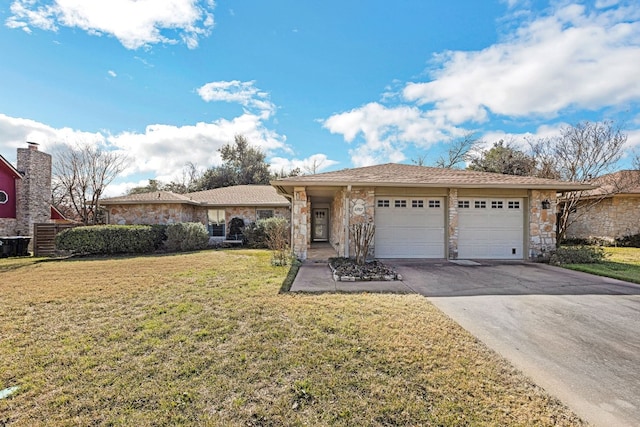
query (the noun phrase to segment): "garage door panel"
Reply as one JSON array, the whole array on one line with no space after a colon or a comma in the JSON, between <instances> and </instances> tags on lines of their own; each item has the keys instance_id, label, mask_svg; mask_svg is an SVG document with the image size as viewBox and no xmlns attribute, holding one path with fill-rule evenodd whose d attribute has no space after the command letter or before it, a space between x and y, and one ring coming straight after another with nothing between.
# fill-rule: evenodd
<instances>
[{"instance_id":1,"label":"garage door panel","mask_svg":"<svg viewBox=\"0 0 640 427\"><path fill-rule=\"evenodd\" d=\"M389 202L387 207L381 207L376 202L375 219L376 226L375 241L375 256L379 258L443 258L445 245L444 220L444 204L442 198L421 199L421 207L412 207L412 197L401 199L407 202L405 207L394 207L396 198L385 198ZM429 201L437 200L437 207L429 207Z\"/></svg>"},{"instance_id":2,"label":"garage door panel","mask_svg":"<svg viewBox=\"0 0 640 427\"><path fill-rule=\"evenodd\" d=\"M469 202L460 206L467 206L458 210L459 221L458 257L462 259L522 259L524 243L524 222L523 199L461 198L461 201L465 200Z\"/></svg>"}]
</instances>

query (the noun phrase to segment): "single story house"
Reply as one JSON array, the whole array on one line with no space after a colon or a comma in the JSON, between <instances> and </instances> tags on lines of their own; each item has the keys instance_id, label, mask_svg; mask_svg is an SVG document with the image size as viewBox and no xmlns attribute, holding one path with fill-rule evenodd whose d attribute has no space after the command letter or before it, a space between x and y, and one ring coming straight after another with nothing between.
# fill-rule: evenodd
<instances>
[{"instance_id":1,"label":"single story house","mask_svg":"<svg viewBox=\"0 0 640 427\"><path fill-rule=\"evenodd\" d=\"M100 205L106 208L107 224L168 224L182 222L200 222L207 226L211 237L223 240L228 238L235 241L234 236L229 236L228 225L233 218L241 218L246 225L260 219L278 217L290 218L290 203L270 185L239 185L183 194L164 191L159 191L108 198L101 200Z\"/></svg>"},{"instance_id":2,"label":"single story house","mask_svg":"<svg viewBox=\"0 0 640 427\"><path fill-rule=\"evenodd\" d=\"M0 154L0 236L32 236L34 231L34 223L46 223L65 220L62 214L52 206L51 185L51 170L52 160L50 155L38 150L38 144L29 141L27 148L17 148L17 163L15 167L4 157Z\"/></svg>"},{"instance_id":3,"label":"single story house","mask_svg":"<svg viewBox=\"0 0 640 427\"><path fill-rule=\"evenodd\" d=\"M567 229L567 238L574 239L590 239L594 238L612 241L619 238L640 233L640 170L625 170L601 176L589 183L599 187L583 193L575 211L570 218L571 223Z\"/></svg>"},{"instance_id":4,"label":"single story house","mask_svg":"<svg viewBox=\"0 0 640 427\"><path fill-rule=\"evenodd\" d=\"M557 192L592 189L592 186L550 179L390 163L386 164L273 180L271 184L292 202L292 249L297 256L304 259L313 242L329 242L340 256L354 256L354 247L349 232L351 224L362 221L375 223L375 233L371 257L380 258L504 259L536 259L546 256L556 245L556 216Z\"/></svg>"}]
</instances>

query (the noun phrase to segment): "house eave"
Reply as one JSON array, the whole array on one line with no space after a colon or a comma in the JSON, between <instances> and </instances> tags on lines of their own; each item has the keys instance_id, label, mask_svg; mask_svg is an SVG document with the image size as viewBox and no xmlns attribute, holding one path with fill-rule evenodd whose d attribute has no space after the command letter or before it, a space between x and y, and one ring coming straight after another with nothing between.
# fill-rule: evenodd
<instances>
[{"instance_id":1,"label":"house eave","mask_svg":"<svg viewBox=\"0 0 640 427\"><path fill-rule=\"evenodd\" d=\"M591 185L570 183L564 184L512 184L490 183L471 183L473 184L449 182L427 183L382 182L358 182L350 181L336 182L328 181L320 182L288 181L285 186L283 182L275 181L271 183L276 189L279 194L286 195L292 195L294 187L333 187L337 188L352 187L391 187L414 188L454 188L477 189L515 189L538 190L545 190L561 192L587 190L597 188Z\"/></svg>"}]
</instances>

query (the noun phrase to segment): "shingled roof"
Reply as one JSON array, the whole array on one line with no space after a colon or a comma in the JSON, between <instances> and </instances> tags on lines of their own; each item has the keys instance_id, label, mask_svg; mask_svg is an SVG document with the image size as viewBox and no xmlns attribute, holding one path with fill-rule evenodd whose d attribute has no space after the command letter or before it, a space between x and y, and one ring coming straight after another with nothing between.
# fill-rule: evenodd
<instances>
[{"instance_id":1,"label":"shingled roof","mask_svg":"<svg viewBox=\"0 0 640 427\"><path fill-rule=\"evenodd\" d=\"M582 194L582 197L607 197L617 195L640 195L640 170L622 170L616 172L604 175L589 182L592 186L596 186L598 187Z\"/></svg>"},{"instance_id":2,"label":"shingled roof","mask_svg":"<svg viewBox=\"0 0 640 427\"><path fill-rule=\"evenodd\" d=\"M289 206L289 200L278 194L274 187L266 185L240 185L236 186L219 188L186 194L193 199L193 200L209 206Z\"/></svg>"},{"instance_id":3,"label":"shingled roof","mask_svg":"<svg viewBox=\"0 0 640 427\"><path fill-rule=\"evenodd\" d=\"M275 180L270 183L282 190L286 187L299 186L330 186L355 184L360 185L410 187L445 187L468 188L510 188L547 189L560 191L583 190L593 188L593 186L571 182L525 176L520 176L456 169L439 168L414 165L388 163L379 165L348 169L338 171L291 177Z\"/></svg>"},{"instance_id":4,"label":"shingled roof","mask_svg":"<svg viewBox=\"0 0 640 427\"><path fill-rule=\"evenodd\" d=\"M104 205L117 204L135 204L158 203L184 203L197 205L198 203L193 201L188 195L179 194L168 191L152 191L154 192L141 193L103 199L99 202Z\"/></svg>"},{"instance_id":5,"label":"shingled roof","mask_svg":"<svg viewBox=\"0 0 640 427\"><path fill-rule=\"evenodd\" d=\"M170 203L186 204L208 206L263 206L268 207L288 206L289 202L286 198L278 194L274 187L265 185L241 185L236 186L220 188L184 194L179 194L167 191L159 191L109 198L102 200L101 204L105 205L128 204L139 204Z\"/></svg>"}]
</instances>

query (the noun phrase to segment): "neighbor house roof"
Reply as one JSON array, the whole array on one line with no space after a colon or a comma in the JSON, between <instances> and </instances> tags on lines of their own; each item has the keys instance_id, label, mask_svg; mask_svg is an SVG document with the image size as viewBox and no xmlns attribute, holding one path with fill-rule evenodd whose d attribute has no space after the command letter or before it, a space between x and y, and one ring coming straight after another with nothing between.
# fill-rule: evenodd
<instances>
[{"instance_id":1,"label":"neighbor house roof","mask_svg":"<svg viewBox=\"0 0 640 427\"><path fill-rule=\"evenodd\" d=\"M379 165L349 169L344 169L339 171L291 177L271 181L272 185L278 187L281 192L286 193L286 189L296 186L329 186L360 185L410 187L445 187L468 188L500 188L543 189L560 191L583 190L594 188L593 186L572 182L524 176L520 176L456 169L429 167L414 165L388 163Z\"/></svg>"},{"instance_id":2,"label":"neighbor house roof","mask_svg":"<svg viewBox=\"0 0 640 427\"><path fill-rule=\"evenodd\" d=\"M167 191L159 191L109 198L102 200L100 204L107 205L134 204L147 204L170 203L186 204L206 206L262 206L269 207L288 206L289 202L286 198L278 194L274 187L265 185L240 185L220 188L184 194L179 194Z\"/></svg>"},{"instance_id":3,"label":"neighbor house roof","mask_svg":"<svg viewBox=\"0 0 640 427\"><path fill-rule=\"evenodd\" d=\"M134 204L175 203L198 204L186 195L179 194L168 191L152 191L154 192L141 193L103 199L99 202L104 205L121 204Z\"/></svg>"},{"instance_id":4,"label":"neighbor house roof","mask_svg":"<svg viewBox=\"0 0 640 427\"><path fill-rule=\"evenodd\" d=\"M18 179L22 179L22 174L8 161L1 155L0 156L0 165L4 165L11 175Z\"/></svg>"},{"instance_id":5,"label":"neighbor house roof","mask_svg":"<svg viewBox=\"0 0 640 427\"><path fill-rule=\"evenodd\" d=\"M274 187L267 185L240 185L236 186L219 188L197 192L190 193L186 194L195 201L199 202L208 206L270 206L274 207L281 206L289 206L289 200L278 194Z\"/></svg>"},{"instance_id":6,"label":"neighbor house roof","mask_svg":"<svg viewBox=\"0 0 640 427\"><path fill-rule=\"evenodd\" d=\"M582 194L583 197L596 197L620 195L640 195L640 170L622 170L599 177L589 182L592 185L598 187Z\"/></svg>"}]
</instances>

